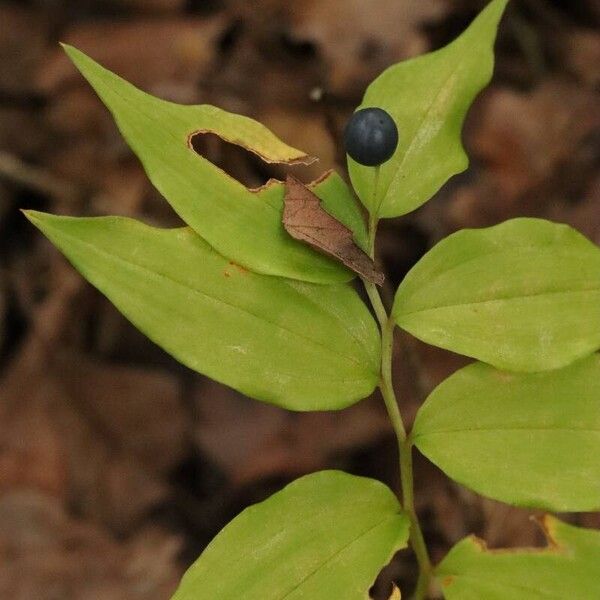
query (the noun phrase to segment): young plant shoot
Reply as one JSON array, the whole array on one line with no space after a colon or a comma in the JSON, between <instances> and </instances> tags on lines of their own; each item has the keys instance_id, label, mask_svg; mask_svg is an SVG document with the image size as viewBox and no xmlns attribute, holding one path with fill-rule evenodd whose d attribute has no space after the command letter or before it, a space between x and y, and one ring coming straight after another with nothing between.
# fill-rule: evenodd
<instances>
[{"instance_id":1,"label":"young plant shoot","mask_svg":"<svg viewBox=\"0 0 600 600\"><path fill-rule=\"evenodd\" d=\"M150 180L187 226L161 230L124 217L73 218L26 210L27 217L63 252L67 259L137 327L180 362L255 399L296 411L341 410L380 390L397 438L401 486L399 495L378 481L337 471L318 472L300 478L266 500L243 511L219 533L184 576L173 600L365 600L378 573L400 549L415 554L418 565L415 589L401 589L402 598L462 600L600 599L600 531L578 528L549 515L539 521L548 541L547 548L492 551L472 536L461 541L437 564L432 563L415 508L412 466L415 447L455 481L484 496L516 506L553 512L600 511L600 249L571 227L540 219L516 218L485 229L462 230L441 241L419 260L397 289L391 310L384 305L378 287L384 281L374 262L377 225L381 219L403 216L428 201L449 178L467 168L468 160L461 142L461 128L468 108L493 75L493 40L508 0L493 0L459 37L442 49L387 68L369 87L344 132L352 190L334 171L307 185L292 178L250 191L193 150L189 140L201 130L252 150L266 161L291 164L310 160L302 151L289 147L257 121L210 106L180 106L145 94L71 46L65 51L111 112L119 129L143 165ZM425 342L475 359L443 382L426 399L411 430L402 418L403 401L395 397L391 366L394 334L398 327ZM372 306L365 305L352 281L359 276Z\"/></svg>"}]
</instances>

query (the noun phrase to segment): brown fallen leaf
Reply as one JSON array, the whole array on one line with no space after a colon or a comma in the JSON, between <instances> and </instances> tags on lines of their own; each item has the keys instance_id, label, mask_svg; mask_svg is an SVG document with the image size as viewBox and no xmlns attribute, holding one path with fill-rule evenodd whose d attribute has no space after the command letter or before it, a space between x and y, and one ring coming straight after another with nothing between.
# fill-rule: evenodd
<instances>
[{"instance_id":1,"label":"brown fallen leaf","mask_svg":"<svg viewBox=\"0 0 600 600\"><path fill-rule=\"evenodd\" d=\"M153 94L178 102L189 103L197 100L197 87L211 69L218 52L218 40L230 23L226 17L218 15L211 18L201 19L179 18L88 21L84 23L76 23L63 32L62 40L84 51L109 69L139 87ZM51 96L61 93L70 87L87 87L62 49L56 46L55 50L47 53L47 57L39 66L35 80L35 87L41 93Z\"/></svg>"},{"instance_id":2,"label":"brown fallen leaf","mask_svg":"<svg viewBox=\"0 0 600 600\"><path fill-rule=\"evenodd\" d=\"M368 281L381 286L384 280L384 274L377 269L372 259L354 243L352 231L324 210L318 197L295 177L288 175L286 179L284 208L282 221L285 229L293 238L304 242L319 251L336 259Z\"/></svg>"},{"instance_id":3,"label":"brown fallen leaf","mask_svg":"<svg viewBox=\"0 0 600 600\"><path fill-rule=\"evenodd\" d=\"M0 597L13 600L73 598L80 600L154 600L171 597L181 575L181 567L178 560L183 540L160 526L145 526L127 539L118 539L92 519L88 520L69 514L59 500L31 489L5 491L0 498Z\"/></svg>"},{"instance_id":4,"label":"brown fallen leaf","mask_svg":"<svg viewBox=\"0 0 600 600\"><path fill-rule=\"evenodd\" d=\"M284 17L287 28L286 32L292 42L313 44L325 66L326 72L325 84L328 91L338 95L355 93L363 88L384 68L400 60L425 52L429 49L429 41L423 26L439 23L450 10L450 3L440 0L404 0L400 2L391 2L387 0L329 0L325 2L318 0L297 0L289 5L288 13Z\"/></svg>"},{"instance_id":5,"label":"brown fallen leaf","mask_svg":"<svg viewBox=\"0 0 600 600\"><path fill-rule=\"evenodd\" d=\"M238 488L271 478L291 478L338 464L339 458L376 445L390 435L390 426L385 412L376 398L366 399L342 412L334 411L291 413L281 408L252 401L231 389L209 380L201 380L192 391L191 396L197 421L194 427L194 440L202 456L221 470L233 488Z\"/></svg>"},{"instance_id":6,"label":"brown fallen leaf","mask_svg":"<svg viewBox=\"0 0 600 600\"><path fill-rule=\"evenodd\" d=\"M44 18L43 10L21 6L26 3L3 3L0 7L0 89L3 95L12 95L24 98L31 93L34 86L34 79L39 63L43 59L51 32L50 20Z\"/></svg>"}]
</instances>

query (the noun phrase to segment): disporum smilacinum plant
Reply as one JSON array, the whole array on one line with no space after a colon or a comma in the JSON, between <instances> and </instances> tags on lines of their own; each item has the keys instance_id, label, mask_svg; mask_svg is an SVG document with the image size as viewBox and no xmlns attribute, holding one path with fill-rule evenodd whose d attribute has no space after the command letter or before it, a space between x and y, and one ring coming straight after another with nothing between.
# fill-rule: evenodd
<instances>
[{"instance_id":1,"label":"disporum smilacinum plant","mask_svg":"<svg viewBox=\"0 0 600 600\"><path fill-rule=\"evenodd\" d=\"M71 46L64 49L102 99L155 186L187 225L163 230L123 217L73 218L28 211L27 216L132 323L183 364L257 399L296 411L343 409L380 389L397 437L402 487L400 498L380 482L330 470L302 477L262 503L248 508L222 530L187 572L174 596L175 600L365 600L376 575L398 550L410 545L420 566L416 590L401 590L419 600L442 593L447 600L600 599L600 532L573 527L551 515L540 520L548 541L547 548L492 552L473 536L459 542L438 565L431 563L414 505L412 463L415 447L454 480L485 496L517 506L560 512L600 510L600 249L572 228L540 219L516 218L489 228L459 231L438 243L413 268L399 286L389 314L373 281L363 279L373 313L361 300L352 282L356 274L335 258L304 242L310 222L295 240L281 224L287 185L277 180L253 192L193 151L190 141L195 132L210 132L259 154L266 162L299 163L310 157L282 142L258 122L209 106L179 106L141 92ZM426 202L450 177L468 167L461 141L462 122L471 103L492 76L494 38L507 0L493 0L459 38L440 50L390 67L371 84L345 132L351 184L368 215L366 220L349 186L333 171L306 187L320 199L322 209L351 232L351 243L372 260L379 219L402 216ZM393 337L396 326L429 343L476 359L441 383L421 406L411 431L406 430L391 379Z\"/></svg>"}]
</instances>

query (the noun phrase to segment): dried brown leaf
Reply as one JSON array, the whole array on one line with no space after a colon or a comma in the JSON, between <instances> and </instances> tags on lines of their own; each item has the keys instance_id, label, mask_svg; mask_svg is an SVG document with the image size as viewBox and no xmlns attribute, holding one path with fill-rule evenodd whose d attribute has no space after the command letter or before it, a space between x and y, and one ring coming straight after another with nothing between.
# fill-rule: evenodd
<instances>
[{"instance_id":1,"label":"dried brown leaf","mask_svg":"<svg viewBox=\"0 0 600 600\"><path fill-rule=\"evenodd\" d=\"M204 455L224 472L232 486L238 487L271 477L292 477L331 466L333 457L367 447L377 442L390 433L389 421L376 400L366 400L343 411L328 411L312 413L291 413L278 407L255 402L230 389L211 381L204 381L195 391L193 396L198 420L195 430L195 440Z\"/></svg>"},{"instance_id":2,"label":"dried brown leaf","mask_svg":"<svg viewBox=\"0 0 600 600\"><path fill-rule=\"evenodd\" d=\"M173 18L165 19L142 18L130 21L93 21L75 25L64 33L63 41L82 49L101 63L127 80L153 94L180 102L194 102L197 98L197 85L211 67L218 51L218 40L230 22L218 15L208 19ZM84 82L72 65L62 49L58 48L50 53L39 69L36 83L40 93L55 94L70 85L86 86Z\"/></svg>"},{"instance_id":3,"label":"dried brown leaf","mask_svg":"<svg viewBox=\"0 0 600 600\"><path fill-rule=\"evenodd\" d=\"M14 600L72 598L91 600L101 598L105 600L152 600L170 597L181 574L177 560L182 543L176 536L156 527L143 529L128 541L118 541L96 523L69 516L56 498L31 490L5 492L0 499L0 597Z\"/></svg>"},{"instance_id":4,"label":"dried brown leaf","mask_svg":"<svg viewBox=\"0 0 600 600\"><path fill-rule=\"evenodd\" d=\"M0 7L0 90L3 94L28 95L34 86L33 80L38 66L44 55L47 40L50 33L50 23L44 17L41 10L18 5L27 3L3 3Z\"/></svg>"},{"instance_id":5,"label":"dried brown leaf","mask_svg":"<svg viewBox=\"0 0 600 600\"><path fill-rule=\"evenodd\" d=\"M480 107L479 122L468 136L468 141L482 168L475 180L455 190L448 212L453 228L487 226L505 219L525 215L548 217L547 207L581 195L581 186L597 168L594 161L597 154L597 132L600 125L600 114L597 108L597 98L590 91L563 78L546 78L533 90L525 92L503 87L490 89Z\"/></svg>"},{"instance_id":6,"label":"dried brown leaf","mask_svg":"<svg viewBox=\"0 0 600 600\"><path fill-rule=\"evenodd\" d=\"M292 176L288 176L286 180L285 201L283 215L283 224L287 232L294 238L306 243L317 250L338 260L350 269L369 281L382 286L384 279L383 273L377 269L372 259L354 243L352 231L328 213L322 208L319 198L303 184Z\"/></svg>"},{"instance_id":7,"label":"dried brown leaf","mask_svg":"<svg viewBox=\"0 0 600 600\"><path fill-rule=\"evenodd\" d=\"M362 90L381 70L398 61L427 51L429 46L427 38L423 31L423 25L439 22L449 9L448 3L443 0L405 0L401 2L391 2L387 0L331 0L324 2L317 0L298 0L290 5L290 29L288 34L296 43L309 42L316 46L326 65L328 73L327 89L337 94L347 94Z\"/></svg>"},{"instance_id":8,"label":"dried brown leaf","mask_svg":"<svg viewBox=\"0 0 600 600\"><path fill-rule=\"evenodd\" d=\"M0 437L4 442L0 447L0 489L37 489L76 506L81 513L109 525L114 531L127 532L168 495L170 489L163 475L180 461L185 450L186 421L176 380L165 372L99 363L80 354L74 354L60 349L60 338L72 312L71 308L80 295L82 283L77 275L61 270L62 281L32 315L33 328L0 381Z\"/></svg>"}]
</instances>

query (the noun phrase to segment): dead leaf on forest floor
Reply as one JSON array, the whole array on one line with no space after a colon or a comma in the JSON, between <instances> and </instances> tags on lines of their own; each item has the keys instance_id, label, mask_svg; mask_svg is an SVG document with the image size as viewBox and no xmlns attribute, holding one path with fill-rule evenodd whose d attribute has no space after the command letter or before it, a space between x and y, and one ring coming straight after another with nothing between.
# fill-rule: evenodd
<instances>
[{"instance_id":1,"label":"dead leaf on forest floor","mask_svg":"<svg viewBox=\"0 0 600 600\"><path fill-rule=\"evenodd\" d=\"M34 86L33 81L37 67L45 52L46 43L51 31L50 22L44 18L41 10L22 6L27 3L10 3L4 2L0 7L0 95L13 94L24 97L31 92Z\"/></svg>"},{"instance_id":2,"label":"dead leaf on forest floor","mask_svg":"<svg viewBox=\"0 0 600 600\"><path fill-rule=\"evenodd\" d=\"M194 401L197 408L198 420L195 431L195 439L204 454L226 473L232 485L240 486L271 477L290 477L331 466L332 457L375 443L391 433L390 425L385 412L377 400L365 400L341 412L293 413L277 407L252 401L238 393L215 382L206 380L194 392Z\"/></svg>"},{"instance_id":3,"label":"dead leaf on forest floor","mask_svg":"<svg viewBox=\"0 0 600 600\"><path fill-rule=\"evenodd\" d=\"M579 87L564 79L546 79L532 91L524 92L502 87L490 88L480 106L480 123L467 137L473 150L480 162L478 177L471 183L462 186L454 192L449 208L449 215L453 228L486 226L511 217L527 215L545 217L546 211L552 204L572 201L581 191L581 186L597 171L598 134L600 122L596 96L589 90Z\"/></svg>"},{"instance_id":4,"label":"dead leaf on forest floor","mask_svg":"<svg viewBox=\"0 0 600 600\"><path fill-rule=\"evenodd\" d=\"M6 492L0 499L0 596L14 600L50 600L60 598L76 598L80 600L124 600L154 600L168 597L174 590L181 573L177 560L181 545L179 538L157 527L143 529L128 541L117 541L96 524L68 516L57 499L31 490Z\"/></svg>"},{"instance_id":5,"label":"dead leaf on forest floor","mask_svg":"<svg viewBox=\"0 0 600 600\"><path fill-rule=\"evenodd\" d=\"M383 273L377 269L372 259L354 242L352 231L328 213L323 208L319 199L315 194L297 179L288 175L285 185L285 201L282 221L286 230L293 238L308 244L315 249L338 260L350 269L370 282L382 286L384 279Z\"/></svg>"},{"instance_id":6,"label":"dead leaf on forest floor","mask_svg":"<svg viewBox=\"0 0 600 600\"><path fill-rule=\"evenodd\" d=\"M294 3L290 11L291 24L289 35L296 43L312 43L317 47L319 55L324 57L328 70L327 90L339 94L364 88L381 70L398 61L427 51L429 44L423 29L423 25L437 22L449 11L449 5L443 0L405 0L401 2L391 2L387 0L332 0L325 2L314 0L301 0Z\"/></svg>"},{"instance_id":7,"label":"dead leaf on forest floor","mask_svg":"<svg viewBox=\"0 0 600 600\"><path fill-rule=\"evenodd\" d=\"M83 50L107 68L148 92L179 102L194 102L197 98L197 86L212 66L218 51L218 42L230 21L221 15L205 19L138 19L130 22L116 21L93 22L77 25L64 34L63 41ZM41 65L37 78L37 87L43 93L54 94L73 84L80 88L86 84L62 49L57 47Z\"/></svg>"},{"instance_id":8,"label":"dead leaf on forest floor","mask_svg":"<svg viewBox=\"0 0 600 600\"><path fill-rule=\"evenodd\" d=\"M32 328L12 362L7 367L0 383L0 436L3 440L0 450L0 489L32 489L41 490L78 508L79 512L107 524L113 531L126 532L136 526L149 510L165 500L171 490L163 476L181 460L186 450L187 419L181 402L179 384L174 376L162 371L102 363L77 352L65 351L62 340L74 303L79 300L78 313L81 317L86 311L81 301L82 279L64 265L58 272L61 282L37 308L32 316Z\"/></svg>"}]
</instances>

